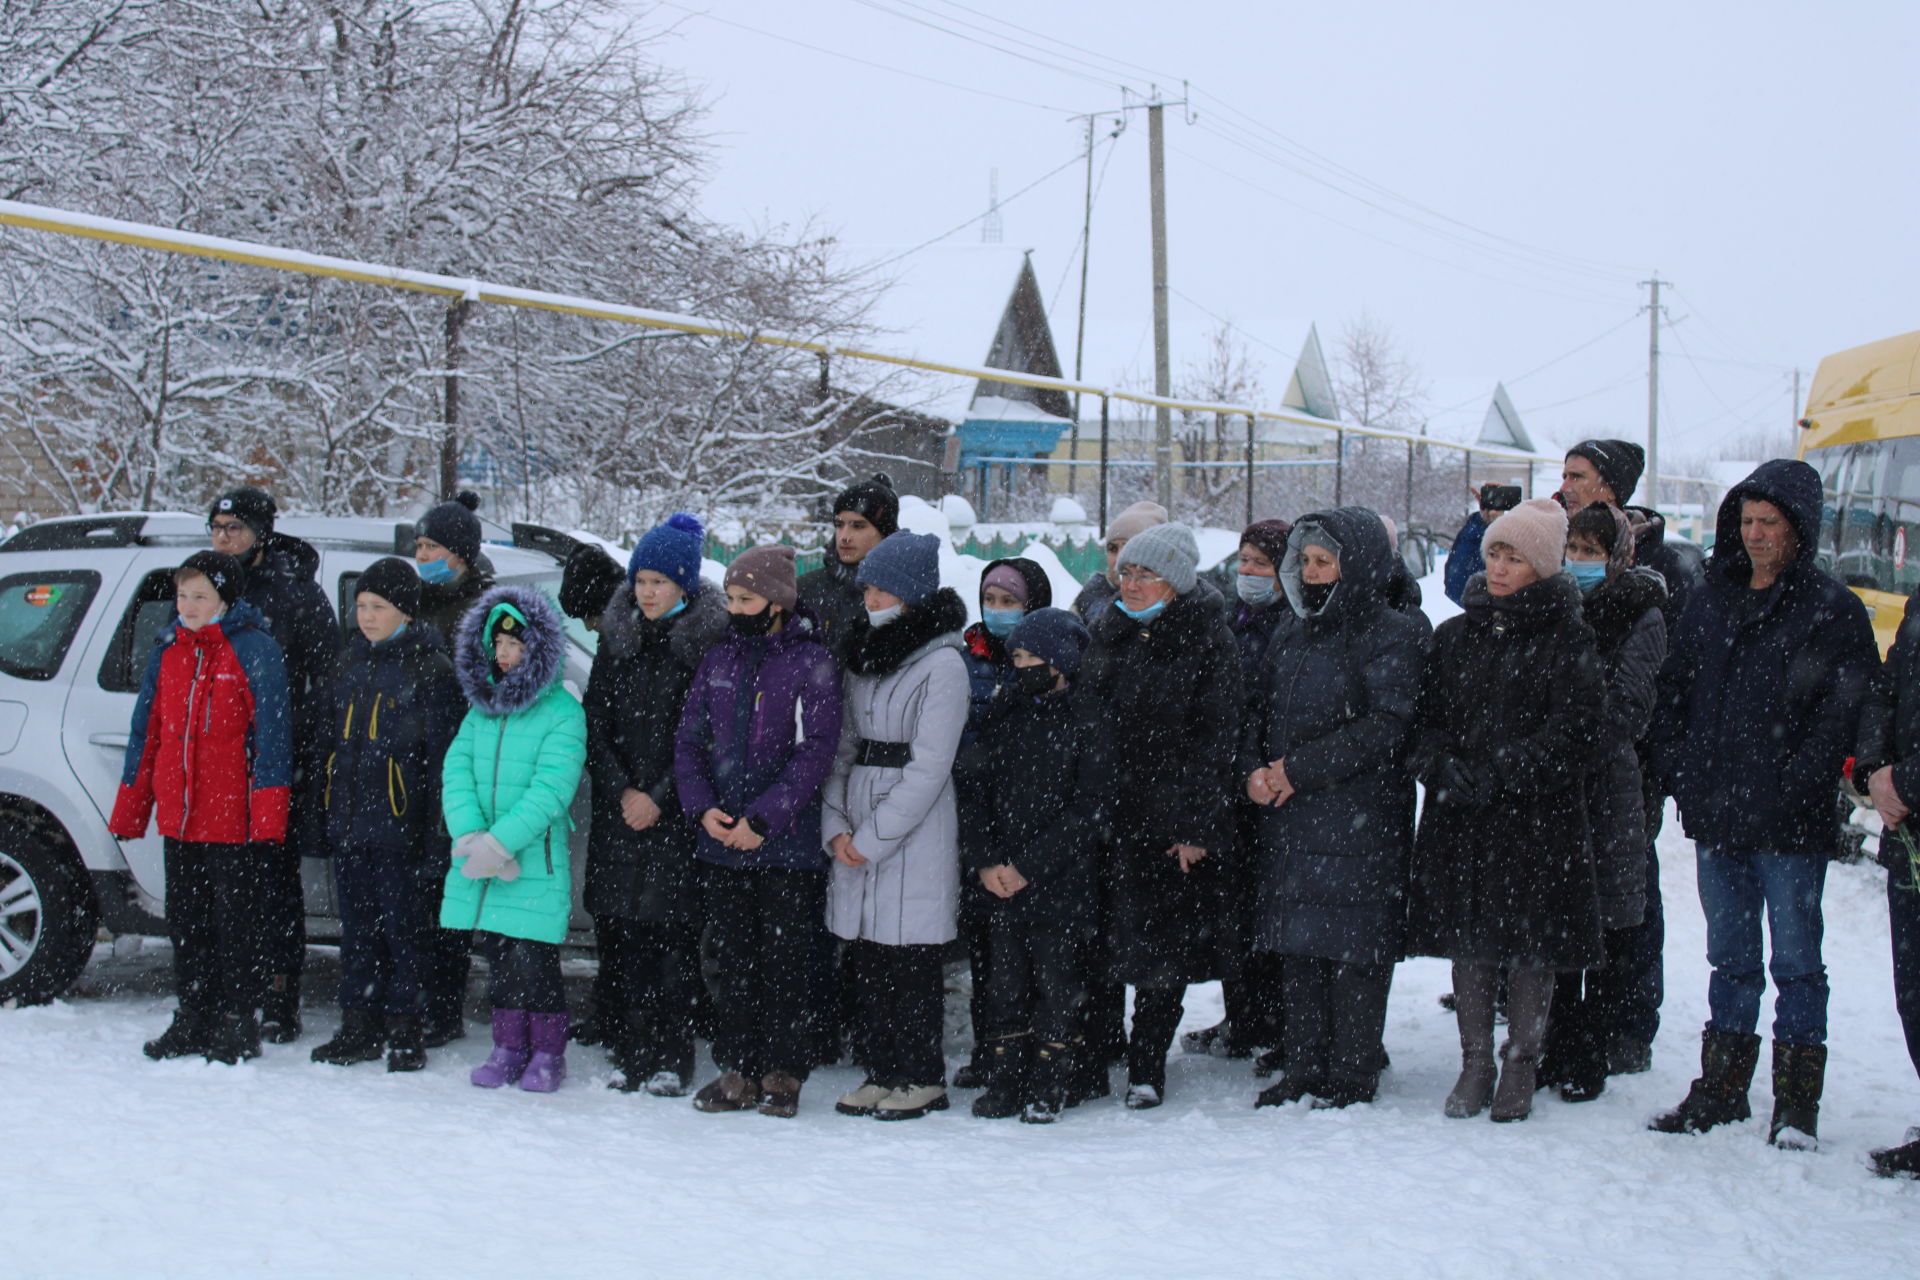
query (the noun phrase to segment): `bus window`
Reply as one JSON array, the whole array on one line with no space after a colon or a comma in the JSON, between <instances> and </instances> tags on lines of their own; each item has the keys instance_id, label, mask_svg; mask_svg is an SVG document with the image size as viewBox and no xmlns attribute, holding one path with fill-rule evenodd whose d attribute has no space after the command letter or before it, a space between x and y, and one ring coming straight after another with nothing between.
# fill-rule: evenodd
<instances>
[{"instance_id":1,"label":"bus window","mask_svg":"<svg viewBox=\"0 0 1920 1280\"><path fill-rule=\"evenodd\" d=\"M1817 554L1824 567L1833 570L1836 563L1845 491L1845 478L1853 450L1842 447L1813 450L1806 460L1820 472L1823 492L1821 529Z\"/></svg>"},{"instance_id":2,"label":"bus window","mask_svg":"<svg viewBox=\"0 0 1920 1280\"><path fill-rule=\"evenodd\" d=\"M1880 518L1883 534L1881 551L1885 568L1879 575L1881 589L1904 594L1910 593L1920 580L1920 437L1902 437L1886 442L1887 461L1882 479L1883 504Z\"/></svg>"},{"instance_id":3,"label":"bus window","mask_svg":"<svg viewBox=\"0 0 1920 1280\"><path fill-rule=\"evenodd\" d=\"M1879 516L1878 494L1883 491L1882 475L1887 455L1886 443L1866 443L1846 447L1850 458L1846 467L1845 487L1840 496L1836 554L1836 573L1848 587L1880 589L1883 573L1889 562L1885 559Z\"/></svg>"}]
</instances>

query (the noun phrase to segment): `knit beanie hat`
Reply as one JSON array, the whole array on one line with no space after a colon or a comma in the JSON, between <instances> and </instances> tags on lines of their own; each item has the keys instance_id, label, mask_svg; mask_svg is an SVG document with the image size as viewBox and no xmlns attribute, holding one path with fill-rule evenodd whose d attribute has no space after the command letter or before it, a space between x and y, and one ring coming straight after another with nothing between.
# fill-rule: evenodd
<instances>
[{"instance_id":1,"label":"knit beanie hat","mask_svg":"<svg viewBox=\"0 0 1920 1280\"><path fill-rule=\"evenodd\" d=\"M1132 536L1117 558L1116 571L1131 563L1156 574L1172 585L1176 593L1183 595L1193 590L1196 584L1199 553L1192 529L1187 524L1170 522L1151 526Z\"/></svg>"},{"instance_id":2,"label":"knit beanie hat","mask_svg":"<svg viewBox=\"0 0 1920 1280\"><path fill-rule=\"evenodd\" d=\"M430 508L416 524L416 533L438 543L470 565L479 560L482 541L482 529L476 511L480 501L477 494L462 490L454 499Z\"/></svg>"},{"instance_id":3,"label":"knit beanie hat","mask_svg":"<svg viewBox=\"0 0 1920 1280\"><path fill-rule=\"evenodd\" d=\"M989 587L997 587L1014 596L1024 607L1030 604L1030 585L1026 577L1011 564L1004 563L993 566L983 577L981 583L981 594Z\"/></svg>"},{"instance_id":4,"label":"knit beanie hat","mask_svg":"<svg viewBox=\"0 0 1920 1280\"><path fill-rule=\"evenodd\" d=\"M1044 607L1025 614L1006 639L1007 651L1023 650L1039 658L1071 680L1074 676L1090 640L1089 632L1076 616L1064 609Z\"/></svg>"},{"instance_id":5,"label":"knit beanie hat","mask_svg":"<svg viewBox=\"0 0 1920 1280\"><path fill-rule=\"evenodd\" d=\"M1133 504L1124 510L1110 522L1105 534L1105 542L1130 539L1148 528L1168 523L1170 513L1156 502L1142 501Z\"/></svg>"},{"instance_id":6,"label":"knit beanie hat","mask_svg":"<svg viewBox=\"0 0 1920 1280\"><path fill-rule=\"evenodd\" d=\"M183 574L198 574L206 577L213 586L224 605L231 606L239 597L245 581L244 567L236 557L218 551L204 550L189 556L175 572L176 582Z\"/></svg>"},{"instance_id":7,"label":"knit beanie hat","mask_svg":"<svg viewBox=\"0 0 1920 1280\"><path fill-rule=\"evenodd\" d=\"M246 524L258 538L264 538L273 531L278 509L273 499L261 489L251 486L243 486L227 492L217 499L209 509L209 521L219 514L231 515Z\"/></svg>"},{"instance_id":8,"label":"knit beanie hat","mask_svg":"<svg viewBox=\"0 0 1920 1280\"><path fill-rule=\"evenodd\" d=\"M1550 499L1532 499L1500 515L1487 528L1482 539L1485 549L1503 543L1511 547L1534 568L1539 577L1546 578L1560 572L1563 566L1568 523L1566 514L1560 504Z\"/></svg>"},{"instance_id":9,"label":"knit beanie hat","mask_svg":"<svg viewBox=\"0 0 1920 1280\"><path fill-rule=\"evenodd\" d=\"M355 587L355 593L367 592L379 597L409 618L417 616L420 610L421 580L413 563L394 557L385 557L374 562L361 574Z\"/></svg>"},{"instance_id":10,"label":"knit beanie hat","mask_svg":"<svg viewBox=\"0 0 1920 1280\"><path fill-rule=\"evenodd\" d=\"M1243 530L1240 540L1241 546L1250 545L1263 554L1277 568L1284 557L1291 528L1287 521L1279 519L1255 521Z\"/></svg>"},{"instance_id":11,"label":"knit beanie hat","mask_svg":"<svg viewBox=\"0 0 1920 1280\"><path fill-rule=\"evenodd\" d=\"M1641 446L1630 441L1590 439L1577 444L1567 451L1567 457L1580 456L1592 463L1602 480L1612 491L1618 504L1625 505L1630 501L1644 470L1646 454Z\"/></svg>"},{"instance_id":12,"label":"knit beanie hat","mask_svg":"<svg viewBox=\"0 0 1920 1280\"><path fill-rule=\"evenodd\" d=\"M701 555L704 544L705 531L698 518L681 511L671 516L662 524L648 531L637 544L628 562L627 579L630 586L641 570L657 572L671 580L688 596L697 594L700 583Z\"/></svg>"},{"instance_id":13,"label":"knit beanie hat","mask_svg":"<svg viewBox=\"0 0 1920 1280\"><path fill-rule=\"evenodd\" d=\"M769 544L751 547L733 560L725 575L724 586L737 587L761 596L790 613L794 610L797 600L794 548L786 545Z\"/></svg>"},{"instance_id":14,"label":"knit beanie hat","mask_svg":"<svg viewBox=\"0 0 1920 1280\"><path fill-rule=\"evenodd\" d=\"M884 536L890 536L898 530L899 499L886 473L877 473L869 479L850 485L836 496L832 509L834 514L849 510L869 521Z\"/></svg>"},{"instance_id":15,"label":"knit beanie hat","mask_svg":"<svg viewBox=\"0 0 1920 1280\"><path fill-rule=\"evenodd\" d=\"M855 580L858 586L872 585L897 597L907 605L919 605L940 588L938 553L940 539L935 535L898 531L886 537L860 562Z\"/></svg>"},{"instance_id":16,"label":"knit beanie hat","mask_svg":"<svg viewBox=\"0 0 1920 1280\"><path fill-rule=\"evenodd\" d=\"M604 548L595 543L580 542L569 555L563 569L558 598L561 609L567 616L583 620L602 615L612 595L631 580L623 577L621 568Z\"/></svg>"}]
</instances>

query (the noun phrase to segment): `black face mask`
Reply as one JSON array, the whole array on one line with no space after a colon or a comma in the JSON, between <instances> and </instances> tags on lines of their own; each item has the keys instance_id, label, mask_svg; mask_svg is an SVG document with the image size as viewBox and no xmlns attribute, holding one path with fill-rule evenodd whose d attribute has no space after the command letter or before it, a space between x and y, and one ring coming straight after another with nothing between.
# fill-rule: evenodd
<instances>
[{"instance_id":1,"label":"black face mask","mask_svg":"<svg viewBox=\"0 0 1920 1280\"><path fill-rule=\"evenodd\" d=\"M1051 666L1042 663L1037 665L1014 668L1013 686L1020 696L1037 698L1053 691L1057 674Z\"/></svg>"},{"instance_id":2,"label":"black face mask","mask_svg":"<svg viewBox=\"0 0 1920 1280\"><path fill-rule=\"evenodd\" d=\"M729 624L736 634L746 637L762 637L768 634L776 617L775 609L770 605L757 614L729 613Z\"/></svg>"},{"instance_id":3,"label":"black face mask","mask_svg":"<svg viewBox=\"0 0 1920 1280\"><path fill-rule=\"evenodd\" d=\"M1300 589L1302 602L1310 612L1317 612L1324 607L1338 584L1338 580L1334 582L1316 584L1302 583Z\"/></svg>"}]
</instances>

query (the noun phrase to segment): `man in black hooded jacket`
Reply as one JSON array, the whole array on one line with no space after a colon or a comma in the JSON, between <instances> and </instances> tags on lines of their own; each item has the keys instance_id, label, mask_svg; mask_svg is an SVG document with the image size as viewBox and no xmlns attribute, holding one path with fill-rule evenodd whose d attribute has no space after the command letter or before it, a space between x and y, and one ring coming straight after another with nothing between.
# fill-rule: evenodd
<instances>
[{"instance_id":1,"label":"man in black hooded jacket","mask_svg":"<svg viewBox=\"0 0 1920 1280\"><path fill-rule=\"evenodd\" d=\"M1774 1109L1768 1137L1776 1146L1814 1146L1826 1055L1827 982L1821 951L1821 894L1828 857L1838 840L1835 795L1877 651L1870 623L1860 600L1813 562L1823 508L1820 476L1805 462L1773 459L1729 491L1719 510L1715 545L1704 583L1678 618L1661 675L1651 742L1652 769L1676 800L1687 835L1697 843L1697 874L1712 974L1700 1073L1682 1104L1652 1122L1660 1132L1700 1132L1750 1115L1747 1095L1760 1050L1756 1029L1764 988L1760 916L1766 913L1776 996L1773 1049Z\"/></svg>"},{"instance_id":2,"label":"man in black hooded jacket","mask_svg":"<svg viewBox=\"0 0 1920 1280\"><path fill-rule=\"evenodd\" d=\"M267 493L245 485L221 495L210 507L208 525L215 549L236 556L247 569L241 597L261 611L283 653L287 671L295 753L293 788L294 803L286 842L265 848L269 863L265 928L266 984L262 1000L261 1034L268 1043L289 1043L300 1035L299 988L304 965L305 913L301 873L302 853L316 853L317 828L302 779L312 768L312 745L321 739L311 719L319 699L312 696L329 681L343 639L337 615L317 577L319 553L306 541L276 532L277 505Z\"/></svg>"}]
</instances>

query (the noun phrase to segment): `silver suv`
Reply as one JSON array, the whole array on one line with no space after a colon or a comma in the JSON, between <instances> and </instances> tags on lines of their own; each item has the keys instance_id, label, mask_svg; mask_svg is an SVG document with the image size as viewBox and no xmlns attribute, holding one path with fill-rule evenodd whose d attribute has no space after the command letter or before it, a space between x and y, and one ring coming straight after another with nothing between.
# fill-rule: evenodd
<instances>
[{"instance_id":1,"label":"silver suv","mask_svg":"<svg viewBox=\"0 0 1920 1280\"><path fill-rule=\"evenodd\" d=\"M126 513L56 519L29 526L0 544L0 1003L44 1001L61 995L83 970L101 928L116 934L165 934L162 841L157 835L117 842L106 829L121 775L133 705L152 643L172 613L172 571L191 551L209 546L204 517L178 513ZM365 566L384 555L411 556L415 532L409 523L366 519L284 518L276 529L310 543L320 554L320 578L341 617L350 623L355 583ZM489 543L485 552L498 581L533 585L555 596L570 539L535 526L515 525L511 544ZM304 870L309 936L321 940L339 937L331 880L325 860L308 858ZM577 697L585 686L595 637L572 622L565 680ZM584 789L576 798L576 843L584 844ZM576 879L584 873L584 849L575 849Z\"/></svg>"}]
</instances>

